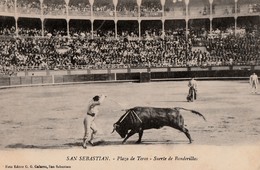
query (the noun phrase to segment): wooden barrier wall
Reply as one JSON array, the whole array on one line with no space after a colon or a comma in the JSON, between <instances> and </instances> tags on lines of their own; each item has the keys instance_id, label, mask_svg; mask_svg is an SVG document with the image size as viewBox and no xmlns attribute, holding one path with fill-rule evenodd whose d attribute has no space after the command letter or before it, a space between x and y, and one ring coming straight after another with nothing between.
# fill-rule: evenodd
<instances>
[{"instance_id":1,"label":"wooden barrier wall","mask_svg":"<svg viewBox=\"0 0 260 170\"><path fill-rule=\"evenodd\" d=\"M226 78L239 79L243 78L244 79L249 78L253 71L260 76L260 70L239 69L231 67L227 67L226 70L222 69L210 68L206 69L206 70L202 68L198 69L188 68L187 71L174 71L174 69L167 69L167 71L163 71L159 72L159 71L154 72L153 73L151 69L147 69L147 72L132 72L134 71L123 73L110 73L112 72L101 74L85 74L57 75L35 76L30 76L8 77L0 77L0 87L19 86L41 85L52 84L76 83L79 82L97 82L116 81L120 82L124 81L147 82L153 81L154 80L159 81L176 79L187 79L192 77L208 79L221 79Z\"/></svg>"}]
</instances>

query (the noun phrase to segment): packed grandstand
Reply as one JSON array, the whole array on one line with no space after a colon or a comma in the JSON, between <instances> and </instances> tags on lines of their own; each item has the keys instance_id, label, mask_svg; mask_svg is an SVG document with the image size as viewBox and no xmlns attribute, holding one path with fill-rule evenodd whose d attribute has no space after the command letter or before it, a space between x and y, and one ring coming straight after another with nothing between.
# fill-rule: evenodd
<instances>
[{"instance_id":1,"label":"packed grandstand","mask_svg":"<svg viewBox=\"0 0 260 170\"><path fill-rule=\"evenodd\" d=\"M1 74L5 74L11 70L38 69L50 69L109 68L148 67L178 67L197 66L201 67L229 65L260 65L260 5L259 0L144 0L140 1L132 0L9 0L0 0L0 66Z\"/></svg>"}]
</instances>

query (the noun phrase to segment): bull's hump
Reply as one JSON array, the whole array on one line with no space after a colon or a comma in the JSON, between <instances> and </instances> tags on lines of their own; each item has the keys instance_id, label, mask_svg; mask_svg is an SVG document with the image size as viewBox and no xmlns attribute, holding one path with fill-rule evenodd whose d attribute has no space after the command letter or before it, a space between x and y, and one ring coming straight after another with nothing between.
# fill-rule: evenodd
<instances>
[{"instance_id":1,"label":"bull's hump","mask_svg":"<svg viewBox=\"0 0 260 170\"><path fill-rule=\"evenodd\" d=\"M131 109L160 109L158 110L165 109L173 109L171 108L166 108L156 107L142 106L137 106Z\"/></svg>"},{"instance_id":2,"label":"bull's hump","mask_svg":"<svg viewBox=\"0 0 260 170\"><path fill-rule=\"evenodd\" d=\"M171 108L165 108L155 107L151 107L137 106L139 107L135 107L130 110L134 110L138 112L149 111L161 112L168 113L172 112L174 110Z\"/></svg>"}]
</instances>

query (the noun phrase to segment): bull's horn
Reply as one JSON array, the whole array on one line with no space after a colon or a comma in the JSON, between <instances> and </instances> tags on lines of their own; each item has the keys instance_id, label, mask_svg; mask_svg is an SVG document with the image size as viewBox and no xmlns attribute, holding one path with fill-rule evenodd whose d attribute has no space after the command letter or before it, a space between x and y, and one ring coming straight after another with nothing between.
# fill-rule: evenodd
<instances>
[{"instance_id":1,"label":"bull's horn","mask_svg":"<svg viewBox=\"0 0 260 170\"><path fill-rule=\"evenodd\" d=\"M120 126L115 123L113 126L113 132L112 130L111 135L115 130L117 126Z\"/></svg>"},{"instance_id":2,"label":"bull's horn","mask_svg":"<svg viewBox=\"0 0 260 170\"><path fill-rule=\"evenodd\" d=\"M111 133L112 134L115 130L115 128L114 128Z\"/></svg>"}]
</instances>

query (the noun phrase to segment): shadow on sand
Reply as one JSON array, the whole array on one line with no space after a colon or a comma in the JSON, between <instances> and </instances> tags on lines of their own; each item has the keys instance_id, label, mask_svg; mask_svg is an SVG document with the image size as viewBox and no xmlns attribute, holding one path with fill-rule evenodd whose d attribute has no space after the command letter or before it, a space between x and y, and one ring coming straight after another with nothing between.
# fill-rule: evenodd
<instances>
[{"instance_id":1,"label":"shadow on sand","mask_svg":"<svg viewBox=\"0 0 260 170\"><path fill-rule=\"evenodd\" d=\"M7 145L5 148L20 149L64 149L69 147L65 147L62 145L48 145L40 146L34 145L30 145L18 143L16 144Z\"/></svg>"},{"instance_id":2,"label":"shadow on sand","mask_svg":"<svg viewBox=\"0 0 260 170\"><path fill-rule=\"evenodd\" d=\"M155 102L166 103L171 103L175 102L182 103L187 103L187 100L179 101L181 100L177 101L157 101Z\"/></svg>"},{"instance_id":3,"label":"shadow on sand","mask_svg":"<svg viewBox=\"0 0 260 170\"><path fill-rule=\"evenodd\" d=\"M169 140L165 141L143 141L142 143L138 144L135 143L135 141L129 141L124 144L122 144L122 141L102 141L96 142L95 141L94 146L107 146L132 145L168 145L185 144L189 144L189 142L187 141L172 141ZM32 145L22 144L20 143L8 145L4 148L19 149L65 149L82 147L82 142L75 142L73 143L67 143L60 145L48 145L42 146Z\"/></svg>"}]
</instances>

